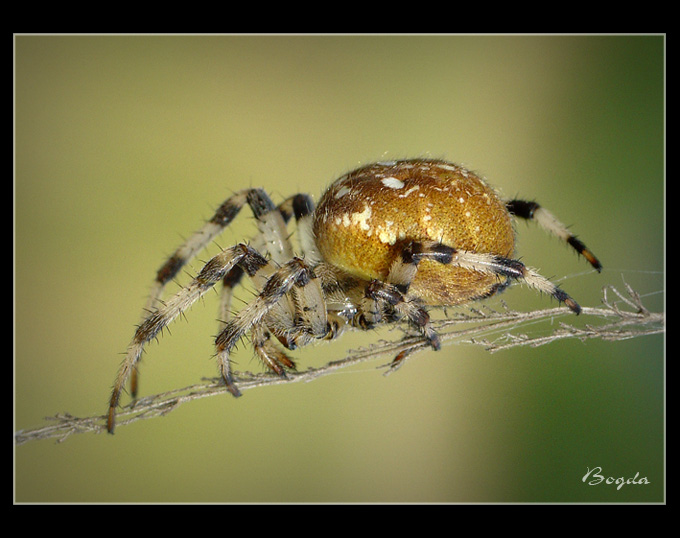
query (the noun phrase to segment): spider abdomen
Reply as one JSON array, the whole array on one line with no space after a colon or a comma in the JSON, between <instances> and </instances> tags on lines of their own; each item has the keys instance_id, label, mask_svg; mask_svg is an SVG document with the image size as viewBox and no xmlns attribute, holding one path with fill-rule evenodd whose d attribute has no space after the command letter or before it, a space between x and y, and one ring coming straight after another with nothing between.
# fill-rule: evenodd
<instances>
[{"instance_id":1,"label":"spider abdomen","mask_svg":"<svg viewBox=\"0 0 680 538\"><path fill-rule=\"evenodd\" d=\"M325 261L356 277L366 280L386 278L392 265L409 243L440 242L458 250L510 257L514 250L514 233L509 212L494 190L475 174L459 166L441 160L404 160L372 164L356 170L336 180L323 195L316 210L313 228L318 249ZM498 276L424 259L410 287L410 293L419 297L426 305L454 305L492 294L499 285Z\"/></svg>"}]
</instances>

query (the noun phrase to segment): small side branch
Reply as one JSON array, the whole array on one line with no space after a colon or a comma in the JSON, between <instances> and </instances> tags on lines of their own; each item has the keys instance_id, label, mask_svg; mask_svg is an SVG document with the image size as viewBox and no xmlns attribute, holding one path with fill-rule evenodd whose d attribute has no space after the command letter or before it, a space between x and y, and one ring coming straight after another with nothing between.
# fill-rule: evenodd
<instances>
[{"instance_id":1,"label":"small side branch","mask_svg":"<svg viewBox=\"0 0 680 538\"><path fill-rule=\"evenodd\" d=\"M543 346L559 340L571 338L582 340L597 338L609 341L622 340L665 332L665 313L651 313L642 303L640 296L626 284L626 296L611 285L604 288L601 308L584 307L578 319L594 319L580 328L561 321L553 331L532 336L517 331L540 322L573 315L566 307L557 307L529 312L473 310L433 322L443 344L457 342L481 345L491 353L519 346ZM419 335L407 335L398 341L381 341L366 348L353 351L345 358L299 372L289 372L285 378L266 373L258 374L240 373L236 380L241 391L272 385L311 381L350 366L383 357L402 357L399 366L422 350L431 348L429 342ZM117 423L118 427L138 421L166 415L184 403L216 395L228 396L227 389L221 379L211 379L191 386L137 399L119 410ZM44 426L15 432L15 442L17 446L33 440L53 438L61 443L75 433L106 433L106 416L76 417L68 413L60 413L47 418ZM388 362L380 366L388 373L394 371L394 365Z\"/></svg>"}]
</instances>

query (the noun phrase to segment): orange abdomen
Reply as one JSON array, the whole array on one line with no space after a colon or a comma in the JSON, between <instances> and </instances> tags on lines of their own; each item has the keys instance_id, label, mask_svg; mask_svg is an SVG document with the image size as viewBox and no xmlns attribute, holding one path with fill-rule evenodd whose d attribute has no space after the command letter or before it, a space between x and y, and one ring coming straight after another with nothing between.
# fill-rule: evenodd
<instances>
[{"instance_id":1,"label":"orange abdomen","mask_svg":"<svg viewBox=\"0 0 680 538\"><path fill-rule=\"evenodd\" d=\"M511 257L514 250L514 233L508 211L494 190L475 174L459 166L437 160L407 160L368 165L340 178L323 195L316 210L313 228L318 248L326 262L364 280L386 279L393 262L409 242L439 241L456 249ZM455 266L424 260L420 265L409 292L431 305L456 305L494 292L498 276L484 274Z\"/></svg>"}]
</instances>

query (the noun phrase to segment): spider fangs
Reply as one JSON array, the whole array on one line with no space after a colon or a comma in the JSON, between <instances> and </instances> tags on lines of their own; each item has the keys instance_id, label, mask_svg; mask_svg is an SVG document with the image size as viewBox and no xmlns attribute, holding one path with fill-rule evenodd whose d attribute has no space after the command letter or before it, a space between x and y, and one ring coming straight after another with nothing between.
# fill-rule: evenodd
<instances>
[{"instance_id":1,"label":"spider fangs","mask_svg":"<svg viewBox=\"0 0 680 538\"><path fill-rule=\"evenodd\" d=\"M255 353L267 367L280 376L296 365L272 340L272 335L286 349L293 349L319 339L334 339L348 326L364 329L404 318L420 331L435 350L440 348L439 338L431 327L426 307L458 305L489 297L517 280L548 294L578 314L581 308L569 295L535 271L513 257L515 244L512 216L533 221L571 246L599 272L602 266L592 253L549 212L534 202L519 200L503 201L485 181L466 168L441 160L411 159L370 164L346 174L329 186L315 210L311 197L302 193L290 197L276 207L262 189L245 189L228 198L205 225L182 245L159 269L142 320L135 333L115 381L109 407L108 430L113 433L120 394L129 377L133 398L137 391L137 368L145 344L219 281L223 282L220 306L221 330L215 341L218 369L230 393L240 395L231 372L230 351L240 339L249 333ZM241 243L224 250L211 259L188 285L162 304L159 300L166 284L234 219L244 204L249 204L260 231L250 244ZM259 295L229 320L231 293L245 272L254 284ZM295 215L300 251L296 256L285 225Z\"/></svg>"}]
</instances>

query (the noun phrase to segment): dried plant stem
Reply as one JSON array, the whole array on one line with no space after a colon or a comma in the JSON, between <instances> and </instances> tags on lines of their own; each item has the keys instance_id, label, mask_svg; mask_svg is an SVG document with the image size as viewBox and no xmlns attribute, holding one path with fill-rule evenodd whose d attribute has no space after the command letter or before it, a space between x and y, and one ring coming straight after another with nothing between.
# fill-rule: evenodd
<instances>
[{"instance_id":1,"label":"dried plant stem","mask_svg":"<svg viewBox=\"0 0 680 538\"><path fill-rule=\"evenodd\" d=\"M539 322L565 316L574 317L566 307L559 307L529 312L475 310L433 322L443 344L454 341L483 345L490 353L520 346L541 346L564 338L621 340L665 332L665 313L652 313L645 308L638 294L626 284L627 297L611 286L604 288L602 308L584 307L579 320L592 318L599 324L586 324L580 327L561 322L555 330L535 336L517 333L518 329ZM300 372L290 372L285 378L267 374L241 373L236 380L241 391L264 386L313 380L350 366L385 356L392 359L398 355L404 359L398 363L399 367L420 350L427 349L430 345L420 336L408 335L397 341L381 341L364 349L354 351L342 359ZM191 386L141 398L121 408L117 416L117 427L141 420L165 415L184 403L218 394L228 397L226 387L220 379L211 379ZM97 433L106 432L106 415L76 418L65 412L46 419L48 423L41 427L15 432L16 446L37 439L55 438L61 442L73 434L86 432ZM388 374L396 369L394 364L382 364ZM611 301L612 292L616 297L616 302Z\"/></svg>"}]
</instances>

